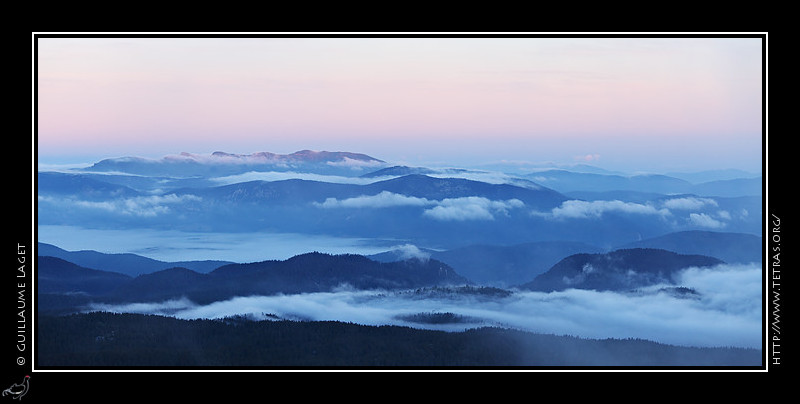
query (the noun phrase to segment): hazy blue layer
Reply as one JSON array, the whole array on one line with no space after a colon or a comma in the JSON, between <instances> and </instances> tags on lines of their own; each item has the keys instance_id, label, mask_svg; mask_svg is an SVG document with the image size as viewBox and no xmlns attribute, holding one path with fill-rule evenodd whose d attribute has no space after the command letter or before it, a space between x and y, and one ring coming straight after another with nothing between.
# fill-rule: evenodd
<instances>
[{"instance_id":1,"label":"hazy blue layer","mask_svg":"<svg viewBox=\"0 0 800 404\"><path fill-rule=\"evenodd\" d=\"M121 230L87 229L75 226L42 225L38 227L38 241L55 245L68 251L91 250L107 253L132 253L163 261L178 261L202 259L241 262L251 262L275 259L284 260L295 255L313 251L336 254L349 253L369 255L386 251L392 242L378 242L361 239L282 233L209 233L155 230L151 229Z\"/></svg>"}]
</instances>

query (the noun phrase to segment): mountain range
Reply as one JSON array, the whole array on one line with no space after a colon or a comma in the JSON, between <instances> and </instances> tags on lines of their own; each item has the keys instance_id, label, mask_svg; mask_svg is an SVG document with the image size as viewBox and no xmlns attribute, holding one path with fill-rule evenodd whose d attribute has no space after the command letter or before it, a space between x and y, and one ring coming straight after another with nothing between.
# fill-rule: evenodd
<instances>
[{"instance_id":1,"label":"mountain range","mask_svg":"<svg viewBox=\"0 0 800 404\"><path fill-rule=\"evenodd\" d=\"M201 189L189 188L173 191L177 195L195 195L206 198L228 202L269 204L270 203L323 203L329 198L339 200L364 196L374 196L384 192L431 200L438 200L468 197L479 197L495 200L518 199L530 206L545 208L557 206L567 198L555 191L542 187L534 189L505 184L495 184L459 178L440 178L417 174L411 174L403 176L362 185L294 179L274 181L250 181Z\"/></svg>"},{"instance_id":2,"label":"mountain range","mask_svg":"<svg viewBox=\"0 0 800 404\"><path fill-rule=\"evenodd\" d=\"M361 153L302 151L286 155L263 152L243 155L221 152L205 155L184 153L156 160L130 157L103 160L89 167L68 172L37 172L38 220L40 224L125 229L153 228L186 231L251 232L280 232L377 239L395 239L438 249L451 249L473 244L494 244L505 245L560 240L596 245L604 249L677 231L706 230L759 234L761 229L761 178L730 178L739 172L724 172L724 180L695 183L685 179L663 175L629 175L585 169L581 171L548 170L522 176L468 169L397 166ZM283 177L271 175L280 170Z\"/></svg>"},{"instance_id":3,"label":"mountain range","mask_svg":"<svg viewBox=\"0 0 800 404\"><path fill-rule=\"evenodd\" d=\"M219 176L239 174L251 171L268 170L272 171L313 170L320 173L339 174L350 174L354 171L361 172L366 169L374 169L386 166L385 162L361 153L302 150L289 154L279 154L268 152L260 152L248 154L240 154L217 151L209 155L205 155L183 152L179 154L166 156L160 159L150 159L138 157L126 157L103 159L84 170L92 172L121 172L138 175L184 177L201 176Z\"/></svg>"},{"instance_id":4,"label":"mountain range","mask_svg":"<svg viewBox=\"0 0 800 404\"><path fill-rule=\"evenodd\" d=\"M522 172L396 165L361 153L301 150L292 154L215 152L209 155L182 153L152 160L138 157L109 158L80 169L36 173L36 308L43 318L51 365L100 357L123 358L134 337L138 352L157 358L149 345L154 323L177 341L196 341L194 330L208 330L208 344L200 352L235 340L237 347L259 347L260 334L241 334L243 330L284 333L284 327L310 326L324 343L309 346L306 332L295 328L285 345L313 360L321 346L334 352L326 361L349 359L325 337L345 323L311 321L316 318L382 324L371 332L384 332L388 324L401 324L419 330L512 329L592 335L629 335L659 340L665 329L680 335L677 343L690 344L724 333L734 345L753 346L756 267L763 260L761 176L737 171L632 175L587 166ZM181 255L182 261L164 261L133 254L107 254L95 250L116 242L122 250ZM402 359L411 331L392 327L391 349ZM714 330L694 319L720 316L741 329ZM94 310L153 313L160 316L61 315ZM371 338L348 346L375 360L366 349L387 340ZM625 358L640 358L639 342L626 340ZM709 284L729 275L738 280L721 292ZM163 323L161 315L213 319ZM240 253L239 259L205 260L202 255ZM468 335L457 333L425 334L424 341ZM560 361L583 353L566 350L553 355ZM489 342L478 337L474 352L484 352ZM218 325L230 326L225 337L209 328ZM618 329L605 331L606 311ZM529 348L541 353L553 346L536 343ZM458 359L465 353L458 346L446 345ZM124 363L135 363L139 355L129 354ZM424 352L421 357L436 358L436 350ZM64 245L81 246L79 251L66 251ZM242 354L229 363L244 364ZM426 350L429 343L408 345ZM600 360L614 363L616 354Z\"/></svg>"},{"instance_id":5,"label":"mountain range","mask_svg":"<svg viewBox=\"0 0 800 404\"><path fill-rule=\"evenodd\" d=\"M366 179L396 177L412 174L447 176L467 176L471 174L491 174L501 172L459 168L415 167L392 164L362 153L301 150L287 155L268 152L241 154L218 151L207 155L184 152L156 159L130 156L104 159L76 172L110 175L134 175L142 177L160 177L160 181L190 181L194 179L231 176L254 172L290 172L357 177ZM762 195L763 179L760 175L734 170L721 170L692 173L645 174L628 174L609 171L586 165L577 165L569 168L540 169L526 174L508 174L507 177L516 181L527 180L562 193L581 192L633 191L666 194L688 193L700 195L726 197ZM119 181L131 181L131 178L125 179L118 178Z\"/></svg>"},{"instance_id":6,"label":"mountain range","mask_svg":"<svg viewBox=\"0 0 800 404\"><path fill-rule=\"evenodd\" d=\"M463 285L470 282L444 263L433 260L410 260L382 264L362 256L349 254L335 255L308 252L282 261L273 260L242 264L225 264L205 274L181 267L174 267L132 277L121 273L86 268L56 257L38 256L37 287L40 301L39 308L43 311L75 309L90 302L116 303L158 301L186 298L200 304L223 300L238 296L328 292L341 287L361 289L410 289L430 286Z\"/></svg>"},{"instance_id":7,"label":"mountain range","mask_svg":"<svg viewBox=\"0 0 800 404\"><path fill-rule=\"evenodd\" d=\"M105 159L87 168L70 172L39 172L37 176L38 223L136 231L142 229L213 232L277 232L396 241L426 249L428 257L446 263L474 282L502 286L524 283L548 270L560 260L575 253L603 253L622 248L656 248L683 254L701 254L729 262L757 262L761 257L760 227L760 178L735 178L740 172L707 173L701 176L627 175L584 167L574 171L555 169L514 176L493 176L481 170L397 166L361 153L305 150L286 155L264 152L245 154L218 152L207 155L183 153L156 160L133 157ZM90 251L68 253L42 243L41 252L93 269L115 271L134 277L177 266L205 275L228 261L161 262L131 255L104 256ZM332 173L332 169L354 182L300 179L242 181L219 185L218 177L264 171L292 170L315 174ZM379 261L393 261L392 252L371 257ZM707 191L721 196L711 196L693 191Z\"/></svg>"},{"instance_id":8,"label":"mountain range","mask_svg":"<svg viewBox=\"0 0 800 404\"><path fill-rule=\"evenodd\" d=\"M545 272L561 260L571 255L582 253L604 253L609 251L589 244L564 241L548 241L508 245L477 244L440 251L409 246L391 249L379 254L368 255L370 259L381 262L405 261L411 258L424 259L431 258L444 263L469 280L478 284L505 287L522 284ZM757 263L761 261L763 248L760 237L748 234L704 231L682 231L617 246L612 249L652 248L687 255L702 255L712 257L730 264ZM111 254L88 250L82 251L68 251L40 241L37 245L37 255L56 257L85 268L122 274L132 277L177 267L181 267L200 273L208 273L222 266L235 263L227 261L211 260L165 262L134 254Z\"/></svg>"},{"instance_id":9,"label":"mountain range","mask_svg":"<svg viewBox=\"0 0 800 404\"><path fill-rule=\"evenodd\" d=\"M251 181L221 186L177 189L162 193L140 192L124 186L98 182L96 178L83 178L80 174L38 173L38 224L124 229L147 228L192 231L257 232L265 231L379 239L395 239L439 249L450 249L472 244L513 244L559 240L584 243L607 248L676 231L709 229L758 234L761 228L760 197L720 198L703 198L691 195L659 196L645 200L599 199L574 199L548 188L533 188L456 178L440 178L416 174L365 184L347 184L305 180ZM672 210L667 206L684 203Z\"/></svg>"},{"instance_id":10,"label":"mountain range","mask_svg":"<svg viewBox=\"0 0 800 404\"><path fill-rule=\"evenodd\" d=\"M40 255L38 259L37 285L41 311L74 310L91 302L120 303L159 301L186 298L198 304L204 304L240 296L329 292L342 287L364 290L404 290L435 286L487 285L505 272L501 269L494 275L487 275L496 264L477 274L490 277L490 282L475 282L441 261L430 258L411 258L398 261L380 262L361 255L306 253L281 261L273 260L242 264L225 264L207 273L200 273L183 267L174 267L132 277L123 273L86 268L60 258ZM648 248L631 248L602 253L575 253L560 259L546 271L534 277L534 271L520 271L502 280L509 285L527 273L529 281L519 284L519 289L549 292L571 288L620 291L661 284L675 284L674 275L688 267L710 267L723 264L722 260L708 256L679 254L667 250ZM551 255L539 260L540 264L555 257L552 252L563 246L536 245L535 251L550 251Z\"/></svg>"},{"instance_id":11,"label":"mountain range","mask_svg":"<svg viewBox=\"0 0 800 404\"><path fill-rule=\"evenodd\" d=\"M146 228L235 232L267 231L367 238L415 239L419 242L445 244L455 240L455 235L466 236L474 242L496 238L508 240L528 238L532 232L530 209L550 211L568 198L550 189L490 183L459 178L438 178L415 174L366 184L335 183L297 179L274 181L251 181L219 186L175 189L164 193L138 192L123 186L104 185L99 189L112 191L95 192L96 178L83 178L80 174L44 173L38 174L38 219L40 224L71 225L116 229ZM62 176L71 177L74 188L61 181ZM94 198L101 193L105 198Z\"/></svg>"},{"instance_id":12,"label":"mountain range","mask_svg":"<svg viewBox=\"0 0 800 404\"><path fill-rule=\"evenodd\" d=\"M175 267L183 267L196 272L207 273L221 266L233 263L228 261L211 260L166 262L130 253L109 254L90 250L76 251L68 251L47 243L37 242L37 256L49 256L59 258L73 263L79 266L95 270L120 273L132 277Z\"/></svg>"},{"instance_id":13,"label":"mountain range","mask_svg":"<svg viewBox=\"0 0 800 404\"><path fill-rule=\"evenodd\" d=\"M714 258L731 264L761 263L763 249L761 237L749 234L708 231L682 231L615 246L609 249L587 244L567 241L548 241L506 245L491 245L485 244L469 245L443 251L408 247L389 250L379 254L371 255L370 258L381 261L393 261L406 259L412 256L437 259L448 264L461 274L479 284L507 287L522 284L545 272L561 260L571 255L582 253L605 253L613 250L639 248L665 250L684 255L702 255Z\"/></svg>"},{"instance_id":14,"label":"mountain range","mask_svg":"<svg viewBox=\"0 0 800 404\"><path fill-rule=\"evenodd\" d=\"M584 192L631 191L650 193L667 194L694 194L708 196L733 197L738 196L757 196L762 194L763 180L762 176L755 176L743 178L730 178L719 180L711 180L695 183L688 180L667 175L648 174L630 175L589 173L563 170L548 170L527 174L526 177L537 183L563 193ZM709 177L696 177L706 179Z\"/></svg>"}]
</instances>

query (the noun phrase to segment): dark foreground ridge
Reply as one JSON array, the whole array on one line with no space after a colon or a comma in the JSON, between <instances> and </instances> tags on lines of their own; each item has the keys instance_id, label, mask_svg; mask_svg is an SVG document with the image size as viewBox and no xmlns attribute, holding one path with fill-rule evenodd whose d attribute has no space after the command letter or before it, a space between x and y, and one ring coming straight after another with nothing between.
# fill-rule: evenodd
<instances>
[{"instance_id":1,"label":"dark foreground ridge","mask_svg":"<svg viewBox=\"0 0 800 404\"><path fill-rule=\"evenodd\" d=\"M122 274L85 268L55 257L39 257L38 285L38 313L49 314L75 312L92 302L117 304L187 298L198 304L206 304L239 296L327 292L344 285L359 289L410 289L424 287L469 284L468 280L443 263L435 260L410 260L386 263L374 261L360 255L349 254L333 255L314 252L298 255L286 260L224 265L208 273L200 273L184 268L176 267L138 276L134 278Z\"/></svg>"},{"instance_id":2,"label":"dark foreground ridge","mask_svg":"<svg viewBox=\"0 0 800 404\"><path fill-rule=\"evenodd\" d=\"M238 368L335 367L615 367L762 367L762 351L753 349L676 347L637 339L616 339L594 340L573 337L536 334L497 328L484 328L458 332L429 331L396 326L366 326L337 322L254 321L233 318L220 320L183 320L152 315L97 313L62 316L41 316L38 323L37 366L43 368L120 367L234 367Z\"/></svg>"}]
</instances>

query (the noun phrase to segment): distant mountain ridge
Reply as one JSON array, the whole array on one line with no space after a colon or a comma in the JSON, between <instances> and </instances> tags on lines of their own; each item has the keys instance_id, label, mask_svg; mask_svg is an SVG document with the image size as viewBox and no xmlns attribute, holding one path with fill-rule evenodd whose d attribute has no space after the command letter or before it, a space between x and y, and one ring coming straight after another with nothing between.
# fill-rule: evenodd
<instances>
[{"instance_id":1,"label":"distant mountain ridge","mask_svg":"<svg viewBox=\"0 0 800 404\"><path fill-rule=\"evenodd\" d=\"M357 184L335 183L296 179L272 181L251 181L201 189L186 188L174 191L177 195L192 194L204 197L223 199L227 201L257 201L261 202L286 200L290 201L323 202L327 198L343 199L364 196L373 196L385 191L406 196L438 200L465 197L482 197L494 200L518 199L533 207L553 208L568 198L553 190L543 187L535 189L506 184L495 184L460 178L441 178L418 174L409 174L403 176L361 185Z\"/></svg>"},{"instance_id":2,"label":"distant mountain ridge","mask_svg":"<svg viewBox=\"0 0 800 404\"><path fill-rule=\"evenodd\" d=\"M751 234L702 231L684 231L672 233L623 245L619 249L634 248L654 248L667 250L682 254L706 255L720 259L728 263L746 263L761 262L763 255L763 244L760 237Z\"/></svg>"},{"instance_id":3,"label":"distant mountain ridge","mask_svg":"<svg viewBox=\"0 0 800 404\"><path fill-rule=\"evenodd\" d=\"M364 174L359 177L364 178L376 178L390 176L399 177L413 174L426 175L460 175L473 174L488 173L485 171L479 171L461 168L438 168L436 169L424 167L396 166L390 166L392 167L383 168L379 170Z\"/></svg>"},{"instance_id":4,"label":"distant mountain ridge","mask_svg":"<svg viewBox=\"0 0 800 404\"><path fill-rule=\"evenodd\" d=\"M354 170L375 169L387 165L384 161L361 153L303 150L288 154L279 154L268 152L259 152L248 154L240 154L217 151L208 155L183 152L176 155L169 155L156 160L138 157L124 157L104 159L86 168L85 171L94 172L121 172L140 175L183 176L231 175L260 170L285 171L298 169L324 173L352 174Z\"/></svg>"},{"instance_id":5,"label":"distant mountain ridge","mask_svg":"<svg viewBox=\"0 0 800 404\"><path fill-rule=\"evenodd\" d=\"M607 249L678 230L713 230L760 235L762 203L758 179L731 179L715 183L694 184L685 180L659 175L625 177L607 172L600 174L570 173L563 170L540 171L523 178L502 173L451 168L432 168L390 165L366 155L348 152L316 152L307 150L285 155L266 152L246 154L215 152L210 155L183 154L160 160L132 158L107 159L103 162L120 165L104 171L38 172L37 218L41 227L46 225L128 230L146 229L194 232L260 232L305 234L378 240L392 239L442 250L478 244L508 245L559 240L585 243ZM160 174L125 175L124 164ZM750 196L708 197L697 191L699 186L718 194ZM568 193L550 187L566 185L577 189ZM339 170L336 176L316 175L329 170ZM271 161L270 165L259 165L258 161Z\"/></svg>"},{"instance_id":6,"label":"distant mountain ridge","mask_svg":"<svg viewBox=\"0 0 800 404\"><path fill-rule=\"evenodd\" d=\"M704 196L718 196L722 197L751 196L762 195L763 180L761 176L742 178L731 178L697 183L693 183L687 180L667 175L649 174L631 175L586 173L563 170L548 170L527 174L525 177L537 183L563 193L581 192L635 191L645 193L675 194L680 193L691 193Z\"/></svg>"},{"instance_id":7,"label":"distant mountain ridge","mask_svg":"<svg viewBox=\"0 0 800 404\"><path fill-rule=\"evenodd\" d=\"M545 187L534 189L507 184L494 184L467 179L455 178L441 178L418 174L411 174L401 177L373 183L365 186L365 188L376 194L381 191L388 191L399 194L437 200L453 198L479 196L494 200L518 199L526 203L529 207L536 207L549 208L557 206L568 198L556 191Z\"/></svg>"},{"instance_id":8,"label":"distant mountain ridge","mask_svg":"<svg viewBox=\"0 0 800 404\"><path fill-rule=\"evenodd\" d=\"M210 159L206 156L184 152L180 154L181 157L201 162L235 163L238 162L267 162L271 163L282 162L341 162L347 159L364 162L373 163L384 163L386 162L361 153L302 150L289 154L279 154L268 152L258 152L250 154L242 154L230 153L219 151L213 152Z\"/></svg>"},{"instance_id":9,"label":"distant mountain ridge","mask_svg":"<svg viewBox=\"0 0 800 404\"><path fill-rule=\"evenodd\" d=\"M411 174L433 174L439 172L430 168L420 167L398 166L392 166L368 173L361 175L362 178L377 178L387 176L403 176Z\"/></svg>"},{"instance_id":10,"label":"distant mountain ridge","mask_svg":"<svg viewBox=\"0 0 800 404\"><path fill-rule=\"evenodd\" d=\"M165 262L130 253L110 254L90 250L78 251L68 251L47 243L37 242L37 256L51 256L65 260L86 268L124 274L132 277L174 267L184 267L200 273L207 273L221 266L233 263L229 261L210 260Z\"/></svg>"}]
</instances>

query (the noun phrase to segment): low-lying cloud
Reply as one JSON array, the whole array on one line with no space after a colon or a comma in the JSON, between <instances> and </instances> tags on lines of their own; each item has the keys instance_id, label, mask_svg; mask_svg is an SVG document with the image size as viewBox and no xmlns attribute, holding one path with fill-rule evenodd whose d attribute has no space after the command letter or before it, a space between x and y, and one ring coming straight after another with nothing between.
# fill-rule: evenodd
<instances>
[{"instance_id":1,"label":"low-lying cloud","mask_svg":"<svg viewBox=\"0 0 800 404\"><path fill-rule=\"evenodd\" d=\"M443 221L487 220L493 220L494 218L493 214L484 206L475 204L466 204L462 205L439 206L426 210L423 214L424 216Z\"/></svg>"},{"instance_id":2,"label":"low-lying cloud","mask_svg":"<svg viewBox=\"0 0 800 404\"><path fill-rule=\"evenodd\" d=\"M367 195L349 198L340 200L336 198L328 198L322 203L315 203L317 206L325 208L381 208L403 206L426 206L435 205L437 201L424 198L414 197L398 194L387 191L383 191L375 195L367 196Z\"/></svg>"},{"instance_id":3,"label":"low-lying cloud","mask_svg":"<svg viewBox=\"0 0 800 404\"><path fill-rule=\"evenodd\" d=\"M406 244L404 245L396 246L389 249L396 254L399 260L418 259L425 261L429 259L431 254L422 250L416 246L412 244Z\"/></svg>"},{"instance_id":4,"label":"low-lying cloud","mask_svg":"<svg viewBox=\"0 0 800 404\"><path fill-rule=\"evenodd\" d=\"M551 218L556 219L593 218L600 218L605 214L611 212L645 215L655 215L664 216L670 213L667 209L661 208L656 208L654 205L619 201L615 200L608 201L604 200L593 201L573 200L569 200L564 202L558 207L552 209L552 211L544 215Z\"/></svg>"},{"instance_id":5,"label":"low-lying cloud","mask_svg":"<svg viewBox=\"0 0 800 404\"><path fill-rule=\"evenodd\" d=\"M734 217L728 211L719 209L719 205L717 201L711 198L689 197L679 197L657 202L639 203L616 200L596 200L592 201L578 200L566 200L559 206L547 212L533 211L531 215L553 220L584 219L598 219L609 213L652 216L671 220L676 223L681 223L709 229L723 229ZM746 218L746 210L739 217Z\"/></svg>"},{"instance_id":6,"label":"low-lying cloud","mask_svg":"<svg viewBox=\"0 0 800 404\"><path fill-rule=\"evenodd\" d=\"M707 206L718 206L718 203L714 200L710 198L686 197L678 198L669 199L663 202L663 206L668 209L675 210L699 210L704 208Z\"/></svg>"},{"instance_id":7,"label":"low-lying cloud","mask_svg":"<svg viewBox=\"0 0 800 404\"><path fill-rule=\"evenodd\" d=\"M382 208L407 206L416 207L431 207L424 210L423 216L442 221L487 220L493 220L498 215L508 215L511 209L524 207L524 203L517 199L498 201L476 196L469 197L449 198L441 200L435 200L398 194L387 191L374 195L365 195L346 199L328 198L323 203L315 203L316 206L324 208Z\"/></svg>"},{"instance_id":8,"label":"low-lying cloud","mask_svg":"<svg viewBox=\"0 0 800 404\"><path fill-rule=\"evenodd\" d=\"M517 199L513 199L504 201L495 201L480 197L466 197L462 198L444 199L437 206L426 210L423 215L434 219L447 221L452 220L460 221L467 220L491 220L495 219L495 215L508 215L511 209L520 208L524 206L523 202Z\"/></svg>"},{"instance_id":9,"label":"low-lying cloud","mask_svg":"<svg viewBox=\"0 0 800 404\"><path fill-rule=\"evenodd\" d=\"M483 182L491 184L504 184L518 186L524 188L536 190L542 189L541 186L530 180L500 172L488 171L458 171L445 169L437 173L428 173L427 176L437 178L455 178Z\"/></svg>"},{"instance_id":10,"label":"low-lying cloud","mask_svg":"<svg viewBox=\"0 0 800 404\"><path fill-rule=\"evenodd\" d=\"M692 213L688 216L690 221L692 225L713 229L720 229L725 227L725 223L719 220L713 218L707 214L703 213Z\"/></svg>"},{"instance_id":11,"label":"low-lying cloud","mask_svg":"<svg viewBox=\"0 0 800 404\"><path fill-rule=\"evenodd\" d=\"M239 315L245 315L258 319L282 318L296 320L341 321L369 325L396 325L457 331L475 327L496 326L521 329L533 332L594 338L640 338L675 345L710 347L744 347L759 348L761 344L761 268L757 265L725 266L686 270L677 279L680 285L693 288L700 295L688 297L680 297L662 290L663 284L631 293L601 292L575 289L549 293L517 291L509 297L486 298L432 295L420 296L413 291L396 292L339 290L334 292L288 295L239 297L202 306L196 305L186 300L175 300L158 304L145 304L118 306L96 306L95 310L126 311L167 315L183 319L216 318ZM470 319L469 323L434 325L403 321L421 313L451 313Z\"/></svg>"},{"instance_id":12,"label":"low-lying cloud","mask_svg":"<svg viewBox=\"0 0 800 404\"><path fill-rule=\"evenodd\" d=\"M183 195L169 194L167 195L139 196L135 197L114 199L105 201L92 201L69 198L60 199L47 196L39 196L38 200L42 202L46 202L63 205L105 211L116 214L146 218L171 213L170 205L174 205L201 200L199 196L187 194Z\"/></svg>"}]
</instances>

